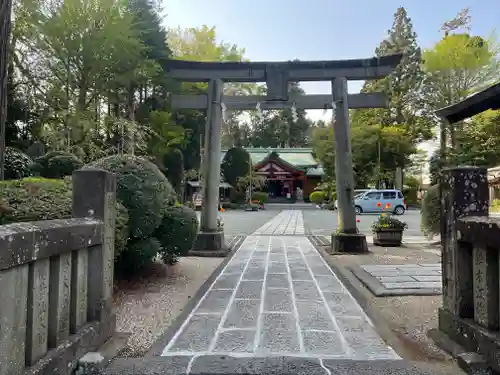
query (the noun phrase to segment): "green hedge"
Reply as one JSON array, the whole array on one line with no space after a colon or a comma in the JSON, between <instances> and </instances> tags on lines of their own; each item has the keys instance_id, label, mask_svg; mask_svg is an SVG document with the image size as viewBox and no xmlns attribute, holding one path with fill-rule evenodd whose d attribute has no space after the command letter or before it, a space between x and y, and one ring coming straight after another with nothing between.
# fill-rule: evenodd
<instances>
[{"instance_id":1,"label":"green hedge","mask_svg":"<svg viewBox=\"0 0 500 375\"><path fill-rule=\"evenodd\" d=\"M48 162L48 177L53 178L61 178L67 176L71 176L74 171L79 169L83 167L83 162L74 155L69 156L67 155L62 155L51 158Z\"/></svg>"},{"instance_id":2,"label":"green hedge","mask_svg":"<svg viewBox=\"0 0 500 375\"><path fill-rule=\"evenodd\" d=\"M168 208L159 228L155 231L155 237L159 240L162 247L160 254L164 263L169 264L175 263L178 256L186 256L191 249L196 238L199 225L195 210L188 207L179 205Z\"/></svg>"},{"instance_id":3,"label":"green hedge","mask_svg":"<svg viewBox=\"0 0 500 375\"><path fill-rule=\"evenodd\" d=\"M500 212L500 199L493 199L492 203L491 204L490 211L493 212Z\"/></svg>"},{"instance_id":4,"label":"green hedge","mask_svg":"<svg viewBox=\"0 0 500 375\"><path fill-rule=\"evenodd\" d=\"M10 180L21 179L30 176L31 172L31 166L33 162L30 157L18 150L10 147L7 147L5 151L5 164L4 166L5 180Z\"/></svg>"},{"instance_id":5,"label":"green hedge","mask_svg":"<svg viewBox=\"0 0 500 375\"><path fill-rule=\"evenodd\" d=\"M134 238L129 240L126 247L122 253L118 255L116 266L116 272L120 275L126 277L139 271L149 265L155 257L159 254L162 249L161 243L155 237L149 237L147 238Z\"/></svg>"},{"instance_id":6,"label":"green hedge","mask_svg":"<svg viewBox=\"0 0 500 375\"><path fill-rule=\"evenodd\" d=\"M48 179L36 177L31 177L20 180L4 181L0 181L0 225L12 223L45 220L64 219L71 218L72 210L72 187L71 178L59 179ZM128 223L128 216L126 208L117 201L117 214L115 244L115 254L118 255L124 248L129 236Z\"/></svg>"},{"instance_id":7,"label":"green hedge","mask_svg":"<svg viewBox=\"0 0 500 375\"><path fill-rule=\"evenodd\" d=\"M268 197L268 193L264 192L253 192L252 195L252 201L257 201L263 203L264 203L267 201Z\"/></svg>"},{"instance_id":8,"label":"green hedge","mask_svg":"<svg viewBox=\"0 0 500 375\"><path fill-rule=\"evenodd\" d=\"M428 189L422 201L421 208L421 228L424 234L430 237L435 235L440 234L440 214L439 189L439 185L434 185Z\"/></svg>"},{"instance_id":9,"label":"green hedge","mask_svg":"<svg viewBox=\"0 0 500 375\"><path fill-rule=\"evenodd\" d=\"M31 167L31 170L34 175L47 178L61 178L65 176L70 176L74 170L81 168L83 166L83 162L77 157L74 154L63 151L51 151L44 155L35 159Z\"/></svg>"},{"instance_id":10,"label":"green hedge","mask_svg":"<svg viewBox=\"0 0 500 375\"><path fill-rule=\"evenodd\" d=\"M325 193L321 191L313 191L309 196L309 198L312 203L319 204L323 203L326 197L325 198Z\"/></svg>"},{"instance_id":11,"label":"green hedge","mask_svg":"<svg viewBox=\"0 0 500 375\"><path fill-rule=\"evenodd\" d=\"M174 190L167 179L159 169L154 164L143 158L127 155L121 156L115 155L95 161L83 168L100 168L116 174L117 182L117 196L123 205L127 208L129 216L129 225L132 236L138 238L146 238L152 235L155 230L159 227L168 207L173 205L176 200L176 195Z\"/></svg>"}]
</instances>

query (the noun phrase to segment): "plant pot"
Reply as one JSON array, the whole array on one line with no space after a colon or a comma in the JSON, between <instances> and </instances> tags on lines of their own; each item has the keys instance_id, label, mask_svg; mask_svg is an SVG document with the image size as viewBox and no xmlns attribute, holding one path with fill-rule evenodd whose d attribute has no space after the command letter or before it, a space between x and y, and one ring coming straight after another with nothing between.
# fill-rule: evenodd
<instances>
[{"instance_id":1,"label":"plant pot","mask_svg":"<svg viewBox=\"0 0 500 375\"><path fill-rule=\"evenodd\" d=\"M401 246L402 242L403 234L403 230L399 229L386 229L373 232L373 241L374 245L381 246Z\"/></svg>"}]
</instances>

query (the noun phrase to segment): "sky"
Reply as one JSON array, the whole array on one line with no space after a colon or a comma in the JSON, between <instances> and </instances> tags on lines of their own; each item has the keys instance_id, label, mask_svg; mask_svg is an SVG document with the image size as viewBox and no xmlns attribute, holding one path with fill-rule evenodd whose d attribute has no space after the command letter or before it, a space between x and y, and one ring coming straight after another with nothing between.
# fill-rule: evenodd
<instances>
[{"instance_id":1,"label":"sky","mask_svg":"<svg viewBox=\"0 0 500 375\"><path fill-rule=\"evenodd\" d=\"M205 24L210 27L215 26L218 39L245 48L245 57L253 61L284 61L296 59L305 60L331 60L372 57L377 46L386 36L393 23L393 16L398 7L403 6L412 20L419 44L423 49L432 47L444 34L439 30L443 22L452 19L462 8L469 7L472 18L472 34L489 37L496 29L500 29L500 0L347 0L254 0L250 1L236 0L163 0L165 27L197 27ZM308 94L330 94L329 82L307 82L300 84ZM308 111L308 116L314 120L331 116L330 112L318 111ZM363 82L349 81L349 92L359 92Z\"/></svg>"}]
</instances>

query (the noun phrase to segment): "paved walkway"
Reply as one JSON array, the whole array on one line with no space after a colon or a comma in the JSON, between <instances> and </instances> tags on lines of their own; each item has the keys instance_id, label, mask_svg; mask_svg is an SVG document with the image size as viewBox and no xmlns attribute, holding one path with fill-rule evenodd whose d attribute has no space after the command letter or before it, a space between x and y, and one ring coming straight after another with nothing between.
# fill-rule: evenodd
<instances>
[{"instance_id":1,"label":"paved walkway","mask_svg":"<svg viewBox=\"0 0 500 375\"><path fill-rule=\"evenodd\" d=\"M253 235L301 235L303 236L305 232L302 212L299 210L283 210L272 219L268 222L263 225L254 232Z\"/></svg>"},{"instance_id":2,"label":"paved walkway","mask_svg":"<svg viewBox=\"0 0 500 375\"><path fill-rule=\"evenodd\" d=\"M246 239L164 349L162 356L185 356L194 357L210 354L240 357L291 356L305 358L325 358L371 360L382 359L399 359L396 353L384 343L361 308L326 263L322 257L304 235L302 212L291 210L282 212Z\"/></svg>"}]
</instances>

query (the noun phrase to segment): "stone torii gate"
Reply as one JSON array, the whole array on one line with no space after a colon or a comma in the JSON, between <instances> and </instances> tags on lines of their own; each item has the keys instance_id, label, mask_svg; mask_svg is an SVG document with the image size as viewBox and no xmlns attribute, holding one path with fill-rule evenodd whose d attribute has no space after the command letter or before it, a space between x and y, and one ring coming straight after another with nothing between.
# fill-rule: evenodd
<instances>
[{"instance_id":1,"label":"stone torii gate","mask_svg":"<svg viewBox=\"0 0 500 375\"><path fill-rule=\"evenodd\" d=\"M357 233L355 211L352 203L354 186L349 117L349 108L380 108L387 107L387 99L383 93L370 93L348 94L347 80L365 80L380 79L389 75L400 62L402 54L376 58L330 61L249 62L197 62L178 60L170 60L165 66L171 78L183 81L196 82L208 82L208 95L172 95L172 108L181 109L207 109L204 155L204 195L205 199L202 211L200 232L193 249L194 254L218 256L227 254L223 232L217 231L217 218L219 194L221 134L222 115L224 110L263 110L288 108L305 109L333 109L336 156L335 165L339 223L338 231L332 234L332 251L356 252L368 250L364 235ZM223 95L223 82L267 82L267 96L231 96ZM332 81L332 95L311 95L289 96L289 83L301 81Z\"/></svg>"}]
</instances>

